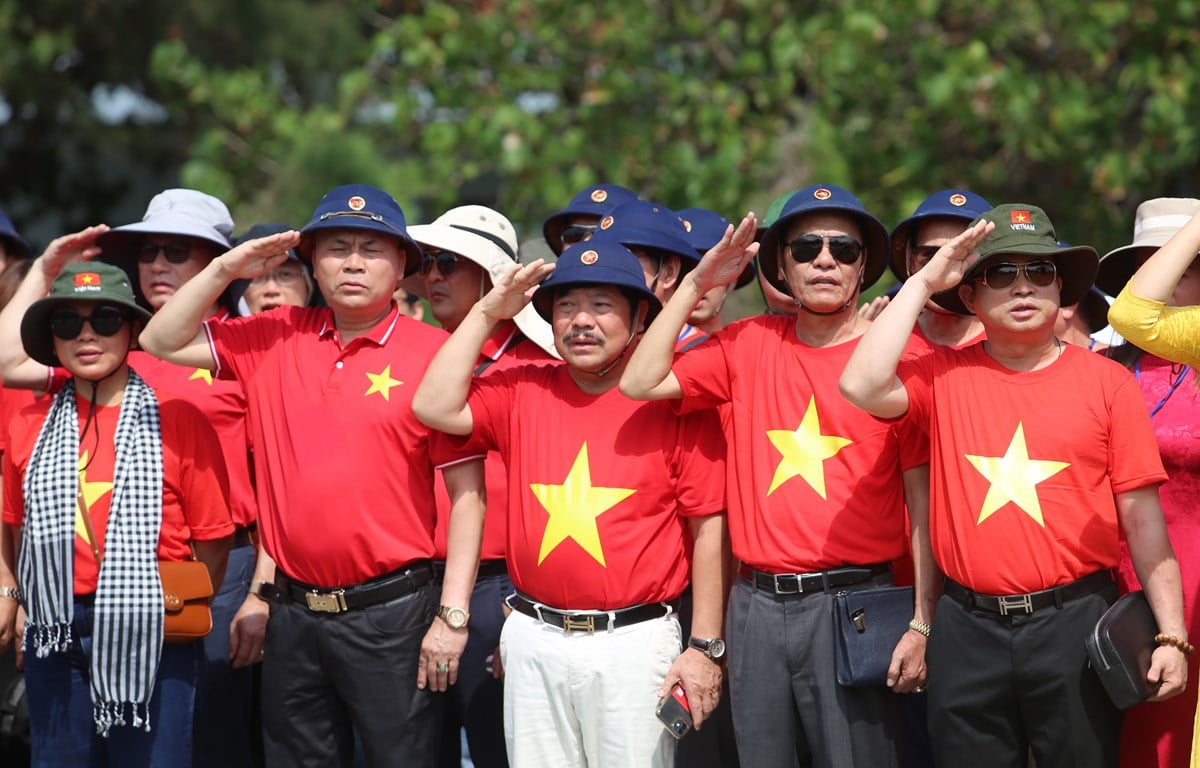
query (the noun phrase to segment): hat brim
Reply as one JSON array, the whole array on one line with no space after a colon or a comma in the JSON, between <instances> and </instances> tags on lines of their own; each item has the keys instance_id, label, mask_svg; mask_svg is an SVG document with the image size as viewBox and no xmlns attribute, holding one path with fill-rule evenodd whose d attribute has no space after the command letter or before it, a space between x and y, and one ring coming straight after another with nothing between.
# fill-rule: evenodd
<instances>
[{"instance_id":1,"label":"hat brim","mask_svg":"<svg viewBox=\"0 0 1200 768\"><path fill-rule=\"evenodd\" d=\"M97 238L97 245L102 249L96 260L121 268L127 276L139 307L148 312L153 311L141 289L136 250L140 245L145 234L154 234L194 238L214 247L217 251L213 258L229 250L232 246L209 237L174 230L164 227L154 227L143 229L134 229L145 222L108 231ZM155 220L162 221L162 216Z\"/></svg>"},{"instance_id":2,"label":"hat brim","mask_svg":"<svg viewBox=\"0 0 1200 768\"><path fill-rule=\"evenodd\" d=\"M50 317L55 309L64 304L80 302L87 302L117 306L127 310L144 328L151 316L150 312L138 304L119 300L109 296L90 299L85 295L68 297L58 296L43 298L31 304L22 318L20 329L22 344L29 357L37 362L50 367L62 367L54 348L53 335L50 328Z\"/></svg>"},{"instance_id":3,"label":"hat brim","mask_svg":"<svg viewBox=\"0 0 1200 768\"><path fill-rule=\"evenodd\" d=\"M337 229L350 230L364 230L376 232L396 238L405 254L404 277L416 274L419 268L422 255L421 249L411 237L385 224L364 217L344 216L331 216L330 218L310 224L302 229L300 240L295 248L301 260L312 265L313 234L320 231Z\"/></svg>"},{"instance_id":4,"label":"hat brim","mask_svg":"<svg viewBox=\"0 0 1200 768\"><path fill-rule=\"evenodd\" d=\"M531 305L544 322L551 324L553 295L557 291L588 285L608 285L637 294L639 298L647 301L649 305L648 313L645 322L647 328L661 310L662 306L661 302L643 282L638 285L632 285L630 274L624 270L600 265L587 267L587 275L571 276L556 280L557 272L540 285L533 295Z\"/></svg>"},{"instance_id":5,"label":"hat brim","mask_svg":"<svg viewBox=\"0 0 1200 768\"><path fill-rule=\"evenodd\" d=\"M7 244L6 250L10 258L27 259L32 256L32 247L29 242L14 231L4 229L0 229L0 240Z\"/></svg>"},{"instance_id":6,"label":"hat brim","mask_svg":"<svg viewBox=\"0 0 1200 768\"><path fill-rule=\"evenodd\" d=\"M1095 281L1099 263L1098 253L1089 246L1062 248L1055 246L1029 245L990 254L975 263L955 288L933 294L932 298L939 306L954 313L969 316L974 314L966 306L959 295L959 287L973 280L988 266L1006 256L1045 256L1055 263L1062 286L1060 293L1060 306L1069 306L1081 302Z\"/></svg>"},{"instance_id":7,"label":"hat brim","mask_svg":"<svg viewBox=\"0 0 1200 768\"><path fill-rule=\"evenodd\" d=\"M110 230L97 238L97 244L104 252L113 251L116 256L135 257L131 250L137 246L145 235L150 234L189 237L204 241L219 249L222 253L232 248L231 242L216 236L211 228L197 226L191 219L164 214L155 217L151 220L122 226Z\"/></svg>"},{"instance_id":8,"label":"hat brim","mask_svg":"<svg viewBox=\"0 0 1200 768\"><path fill-rule=\"evenodd\" d=\"M1099 289L1110 296L1116 297L1132 277L1136 270L1138 253L1143 249L1155 250L1162 246L1146 243L1124 246L1110 251L1101 258L1095 283Z\"/></svg>"},{"instance_id":9,"label":"hat brim","mask_svg":"<svg viewBox=\"0 0 1200 768\"><path fill-rule=\"evenodd\" d=\"M682 260L696 264L700 258L692 244L681 238L659 231L634 227L622 227L618 224L610 230L596 233L613 240L628 248L632 246L637 247L653 248L680 256Z\"/></svg>"},{"instance_id":10,"label":"hat brim","mask_svg":"<svg viewBox=\"0 0 1200 768\"><path fill-rule=\"evenodd\" d=\"M779 275L779 267L783 237L795 219L805 214L825 212L836 212L851 215L859 222L863 233L867 256L863 271L863 280L860 291L871 287L882 275L887 268L890 244L887 230L878 219L854 207L839 205L814 206L796 211L780 218L768 228L762 237L759 253L760 267L764 278L774 287L785 295L791 296L791 291L786 282Z\"/></svg>"}]
</instances>

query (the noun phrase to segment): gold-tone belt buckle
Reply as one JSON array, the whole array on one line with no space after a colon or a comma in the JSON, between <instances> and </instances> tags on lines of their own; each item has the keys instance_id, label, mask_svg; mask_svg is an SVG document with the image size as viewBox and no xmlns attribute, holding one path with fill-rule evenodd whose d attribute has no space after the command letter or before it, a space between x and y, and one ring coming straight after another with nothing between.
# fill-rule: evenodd
<instances>
[{"instance_id":1,"label":"gold-tone belt buckle","mask_svg":"<svg viewBox=\"0 0 1200 768\"><path fill-rule=\"evenodd\" d=\"M563 615L563 628L564 632L585 632L590 635L595 633L595 615L589 615L579 616Z\"/></svg>"},{"instance_id":2,"label":"gold-tone belt buckle","mask_svg":"<svg viewBox=\"0 0 1200 768\"><path fill-rule=\"evenodd\" d=\"M1006 616L1012 613L1018 613L1031 614L1033 611L1032 596L1028 594L1016 596L999 596L998 599L1000 614Z\"/></svg>"},{"instance_id":3,"label":"gold-tone belt buckle","mask_svg":"<svg viewBox=\"0 0 1200 768\"><path fill-rule=\"evenodd\" d=\"M348 610L344 597L345 591L341 589L328 593L319 593L314 590L305 593L305 600L307 608L311 611L329 613L340 613Z\"/></svg>"}]
</instances>

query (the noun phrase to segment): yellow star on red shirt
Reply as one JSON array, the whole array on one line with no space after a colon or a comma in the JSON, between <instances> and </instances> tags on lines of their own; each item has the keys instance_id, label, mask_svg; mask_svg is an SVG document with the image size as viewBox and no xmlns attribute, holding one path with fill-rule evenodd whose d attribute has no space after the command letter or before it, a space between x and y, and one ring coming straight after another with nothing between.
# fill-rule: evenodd
<instances>
[{"instance_id":1,"label":"yellow star on red shirt","mask_svg":"<svg viewBox=\"0 0 1200 768\"><path fill-rule=\"evenodd\" d=\"M827 499L823 463L853 441L843 437L822 435L814 395L810 400L801 424L795 431L783 430L766 430L767 437L782 456L767 492L768 496L792 477L800 475L822 499Z\"/></svg>"},{"instance_id":2,"label":"yellow star on red shirt","mask_svg":"<svg viewBox=\"0 0 1200 768\"><path fill-rule=\"evenodd\" d=\"M1037 484L1053 476L1070 466L1069 462L1030 459L1022 425L1019 421L1004 457L964 456L991 484L981 508L977 526L1011 501L1044 529L1045 524L1036 488Z\"/></svg>"},{"instance_id":3,"label":"yellow star on red shirt","mask_svg":"<svg viewBox=\"0 0 1200 768\"><path fill-rule=\"evenodd\" d=\"M385 400L390 402L390 389L394 387L402 385L403 381L391 378L390 363L380 373L376 374L368 372L365 373L371 383L363 396L368 396L374 393L380 394Z\"/></svg>"},{"instance_id":4,"label":"yellow star on red shirt","mask_svg":"<svg viewBox=\"0 0 1200 768\"><path fill-rule=\"evenodd\" d=\"M598 487L592 485L587 443L584 442L564 482L560 485L530 483L530 488L549 516L540 547L538 565L542 563L549 554L568 538L572 539L601 565L607 567L596 520L599 516L635 493L635 489Z\"/></svg>"},{"instance_id":5,"label":"yellow star on red shirt","mask_svg":"<svg viewBox=\"0 0 1200 768\"><path fill-rule=\"evenodd\" d=\"M188 378L188 380L201 380L212 386L214 378L211 371L203 368L196 368Z\"/></svg>"},{"instance_id":6,"label":"yellow star on red shirt","mask_svg":"<svg viewBox=\"0 0 1200 768\"><path fill-rule=\"evenodd\" d=\"M85 469L88 463L89 452L85 450L80 457L78 462L79 478L78 492L81 503L77 503L75 518L75 532L88 544L92 543L82 516L84 507L90 510L94 503L113 489L113 482L88 482Z\"/></svg>"}]
</instances>

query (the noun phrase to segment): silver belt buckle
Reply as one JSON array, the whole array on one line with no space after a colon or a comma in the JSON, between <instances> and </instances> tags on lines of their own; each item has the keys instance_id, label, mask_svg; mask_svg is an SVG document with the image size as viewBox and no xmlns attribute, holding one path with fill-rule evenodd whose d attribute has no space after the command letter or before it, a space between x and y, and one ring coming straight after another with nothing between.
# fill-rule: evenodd
<instances>
[{"instance_id":1,"label":"silver belt buckle","mask_svg":"<svg viewBox=\"0 0 1200 768\"><path fill-rule=\"evenodd\" d=\"M801 574L772 574L774 590L776 594L780 595L793 594L802 594L804 591ZM786 589L781 586L780 577L787 577L795 580L795 589Z\"/></svg>"},{"instance_id":2,"label":"silver belt buckle","mask_svg":"<svg viewBox=\"0 0 1200 768\"><path fill-rule=\"evenodd\" d=\"M1006 616L1015 613L1031 614L1033 610L1032 598L1030 594L1015 596L998 596L998 602L1001 615Z\"/></svg>"},{"instance_id":3,"label":"silver belt buckle","mask_svg":"<svg viewBox=\"0 0 1200 768\"><path fill-rule=\"evenodd\" d=\"M344 597L345 591L340 589L329 593L319 593L314 590L305 593L306 606L310 611L328 613L340 613L348 610Z\"/></svg>"}]
</instances>

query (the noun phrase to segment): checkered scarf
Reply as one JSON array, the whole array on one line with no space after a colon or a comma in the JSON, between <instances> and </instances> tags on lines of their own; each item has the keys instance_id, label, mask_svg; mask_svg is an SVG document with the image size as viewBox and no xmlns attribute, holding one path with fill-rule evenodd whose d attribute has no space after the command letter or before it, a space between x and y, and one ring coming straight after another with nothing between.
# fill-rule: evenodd
<instances>
[{"instance_id":1,"label":"checkered scarf","mask_svg":"<svg viewBox=\"0 0 1200 768\"><path fill-rule=\"evenodd\" d=\"M97 732L106 737L111 726L127 724L150 731L148 710L163 644L163 596L156 555L162 516L163 461L158 403L153 391L131 368L116 426L114 483L105 540L105 554L99 571L90 665L91 691ZM72 639L74 546L78 488L79 427L73 378L55 398L32 452L24 482L26 509L18 568L27 603L27 632L38 658L67 650Z\"/></svg>"}]
</instances>

